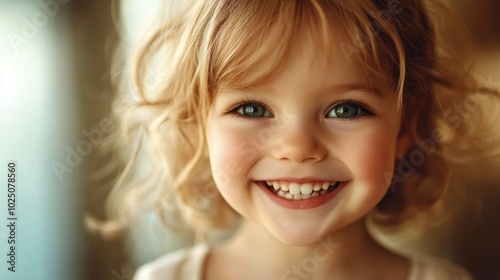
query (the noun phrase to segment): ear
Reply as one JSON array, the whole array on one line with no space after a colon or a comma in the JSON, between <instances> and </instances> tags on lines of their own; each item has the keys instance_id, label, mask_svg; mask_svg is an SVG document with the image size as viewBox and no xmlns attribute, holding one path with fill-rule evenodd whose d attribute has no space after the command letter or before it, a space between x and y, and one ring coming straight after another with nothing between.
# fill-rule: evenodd
<instances>
[{"instance_id":1,"label":"ear","mask_svg":"<svg viewBox=\"0 0 500 280\"><path fill-rule=\"evenodd\" d=\"M407 154L407 153L410 149L412 145L412 139L409 134L405 132L401 132L399 136L398 137L396 152L396 157L402 157Z\"/></svg>"}]
</instances>

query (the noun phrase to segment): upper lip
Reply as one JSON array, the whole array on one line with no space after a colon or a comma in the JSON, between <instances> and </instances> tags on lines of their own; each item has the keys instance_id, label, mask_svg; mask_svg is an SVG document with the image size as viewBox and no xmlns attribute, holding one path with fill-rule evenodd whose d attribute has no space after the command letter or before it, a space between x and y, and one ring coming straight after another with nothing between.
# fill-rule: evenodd
<instances>
[{"instance_id":1,"label":"upper lip","mask_svg":"<svg viewBox=\"0 0 500 280\"><path fill-rule=\"evenodd\" d=\"M328 178L308 177L302 177L298 178L294 177L279 177L275 178L271 178L258 181L283 181L299 183L314 182L334 182L345 181L347 180L332 179Z\"/></svg>"}]
</instances>

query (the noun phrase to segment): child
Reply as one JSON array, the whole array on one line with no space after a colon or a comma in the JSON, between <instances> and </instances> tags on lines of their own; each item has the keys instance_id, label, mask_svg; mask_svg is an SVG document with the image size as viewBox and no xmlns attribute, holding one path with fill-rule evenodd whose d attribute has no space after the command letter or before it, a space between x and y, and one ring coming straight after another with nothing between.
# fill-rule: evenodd
<instances>
[{"instance_id":1,"label":"child","mask_svg":"<svg viewBox=\"0 0 500 280\"><path fill-rule=\"evenodd\" d=\"M155 170L144 185L133 189L137 192L122 207L153 205L171 224L178 226L184 223L202 236L237 226L236 232L226 243L212 244L205 240L193 247L169 254L139 269L134 279L426 279L471 279L464 270L449 263L392 252L378 243L367 230L367 220L384 227L409 221L420 210L439 201L446 186L450 163L468 161L470 135L483 141L476 155L493 156L491 146L497 138L480 137L479 133L486 132L480 124L487 123L478 107L487 99L494 100L495 91L478 86L465 66L460 63L462 55L452 56L441 38L452 31L437 33L440 25L431 21L428 8L419 0L370 1L316 0L193 0L169 17L147 42L139 55L134 74L138 96L129 107L129 118L119 115L123 129L143 128L156 157ZM152 64L161 67L161 79L150 73ZM130 175L136 156L135 152L122 178ZM151 80L162 80L155 87ZM461 105L462 111L452 110Z\"/></svg>"}]
</instances>

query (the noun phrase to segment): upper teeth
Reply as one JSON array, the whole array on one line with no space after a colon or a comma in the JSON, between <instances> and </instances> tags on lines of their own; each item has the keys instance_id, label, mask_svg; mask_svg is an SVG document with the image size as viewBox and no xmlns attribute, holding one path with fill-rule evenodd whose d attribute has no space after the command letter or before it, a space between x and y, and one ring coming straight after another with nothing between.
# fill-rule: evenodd
<instances>
[{"instance_id":1,"label":"upper teeth","mask_svg":"<svg viewBox=\"0 0 500 280\"><path fill-rule=\"evenodd\" d=\"M322 190L327 191L331 186L335 186L338 182L309 182L301 183L282 181L266 181L267 185L274 188L275 192L280 190L284 192L288 192L292 195L299 195L297 194L309 195L313 193L313 191L317 192Z\"/></svg>"}]
</instances>

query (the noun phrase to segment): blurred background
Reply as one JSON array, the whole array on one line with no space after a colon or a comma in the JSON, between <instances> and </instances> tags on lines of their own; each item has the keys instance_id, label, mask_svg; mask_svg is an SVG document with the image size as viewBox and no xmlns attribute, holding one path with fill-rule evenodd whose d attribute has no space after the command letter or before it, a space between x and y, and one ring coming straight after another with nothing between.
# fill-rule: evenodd
<instances>
[{"instance_id":1,"label":"blurred background","mask_svg":"<svg viewBox=\"0 0 500 280\"><path fill-rule=\"evenodd\" d=\"M71 280L90 279L101 280L130 280L137 266L190 241L190 237L176 236L157 227L154 218L148 217L136 226L135 233L122 236L112 241L105 240L98 234L88 232L83 226L84 214L90 214L104 220L104 202L109 191L109 183L116 174L98 171L105 169L110 156L98 152L97 147L105 136L114 131L109 116L113 92L111 82L115 75L111 70L112 60L118 48L131 58L130 51L140 37L141 32L161 17L162 1L115 0L0 0L0 170L0 178L5 182L8 161L17 162L17 182L16 273L7 270L8 238L10 234L7 227L7 191L4 183L0 183L0 279ZM431 254L446 257L464 266L478 279L500 279L500 268L496 265L500 259L500 220L497 216L500 206L500 163L486 162L480 165L459 167L454 177L448 200L460 204L456 215L451 223L426 229L431 242L421 249ZM486 81L500 86L500 0L458 0L451 3L460 13L471 30L480 60L478 75Z\"/></svg>"}]
</instances>

